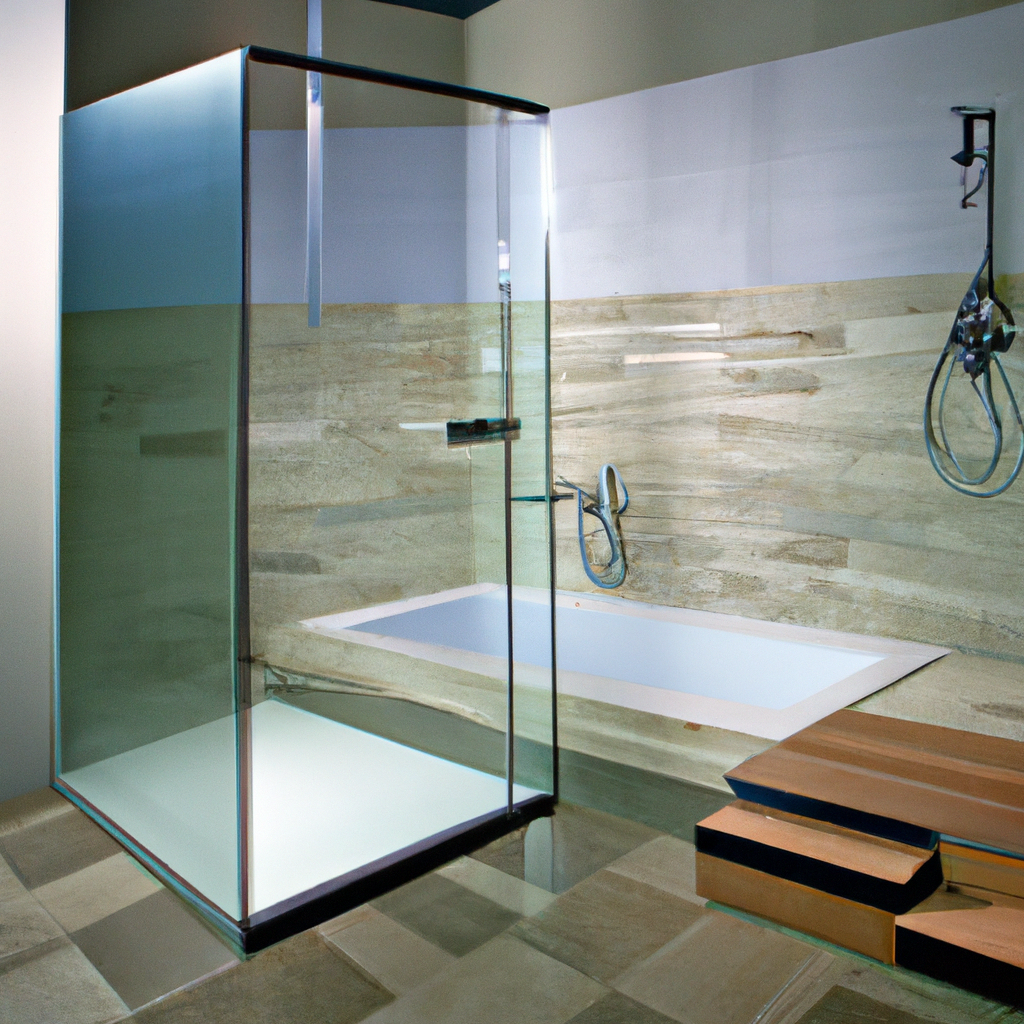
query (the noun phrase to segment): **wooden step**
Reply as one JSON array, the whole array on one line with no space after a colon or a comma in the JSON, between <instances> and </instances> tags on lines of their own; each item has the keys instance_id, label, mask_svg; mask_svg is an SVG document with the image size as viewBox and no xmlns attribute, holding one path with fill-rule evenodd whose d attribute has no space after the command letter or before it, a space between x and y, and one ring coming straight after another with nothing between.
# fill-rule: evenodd
<instances>
[{"instance_id":1,"label":"wooden step","mask_svg":"<svg viewBox=\"0 0 1024 1024\"><path fill-rule=\"evenodd\" d=\"M1003 852L977 848L943 840L939 845L944 878L950 884L971 886L1024 899L1024 858L1007 855Z\"/></svg>"},{"instance_id":2,"label":"wooden step","mask_svg":"<svg viewBox=\"0 0 1024 1024\"><path fill-rule=\"evenodd\" d=\"M1024 900L972 887L949 887L935 894L910 913L896 917L895 925L895 959L900 965L1013 1006L1024 1007Z\"/></svg>"},{"instance_id":3,"label":"wooden step","mask_svg":"<svg viewBox=\"0 0 1024 1024\"><path fill-rule=\"evenodd\" d=\"M843 709L727 772L726 779L738 797L904 842L930 848L937 833L1024 855L1024 743Z\"/></svg>"},{"instance_id":4,"label":"wooden step","mask_svg":"<svg viewBox=\"0 0 1024 1024\"><path fill-rule=\"evenodd\" d=\"M696 892L702 897L776 922L889 964L894 963L894 933L896 916L890 912L840 897L721 858L698 851L696 855Z\"/></svg>"},{"instance_id":5,"label":"wooden step","mask_svg":"<svg viewBox=\"0 0 1024 1024\"><path fill-rule=\"evenodd\" d=\"M737 801L698 823L695 842L699 851L842 898L897 914L908 912L943 882L939 853L877 837L744 801Z\"/></svg>"}]
</instances>

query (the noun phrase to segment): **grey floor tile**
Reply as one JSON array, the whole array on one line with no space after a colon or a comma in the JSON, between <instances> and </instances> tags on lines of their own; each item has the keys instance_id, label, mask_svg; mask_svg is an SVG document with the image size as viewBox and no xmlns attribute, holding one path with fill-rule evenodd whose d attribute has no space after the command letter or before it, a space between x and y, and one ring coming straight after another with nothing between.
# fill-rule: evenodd
<instances>
[{"instance_id":1,"label":"grey floor tile","mask_svg":"<svg viewBox=\"0 0 1024 1024\"><path fill-rule=\"evenodd\" d=\"M192 987L142 1009L132 1019L133 1024L355 1024L392 1000L392 995L370 980L313 931L300 934L256 955L249 960Z\"/></svg>"},{"instance_id":2,"label":"grey floor tile","mask_svg":"<svg viewBox=\"0 0 1024 1024\"><path fill-rule=\"evenodd\" d=\"M72 939L129 1006L134 1009L237 961L235 954L187 908L181 900L168 890L162 890L72 934Z\"/></svg>"},{"instance_id":3,"label":"grey floor tile","mask_svg":"<svg viewBox=\"0 0 1024 1024\"><path fill-rule=\"evenodd\" d=\"M850 956L837 956L832 969L822 976L803 1004L802 1012L806 1012L833 987L847 989L889 1008L907 1014L909 1020L921 1019L949 1024L1024 1024L1024 1011L1011 1009L983 997L904 969L889 967ZM795 1013L789 1017L769 1024L794 1024L800 1017Z\"/></svg>"},{"instance_id":4,"label":"grey floor tile","mask_svg":"<svg viewBox=\"0 0 1024 1024\"><path fill-rule=\"evenodd\" d=\"M612 992L571 1019L570 1024L674 1024L670 1018L617 992Z\"/></svg>"},{"instance_id":5,"label":"grey floor tile","mask_svg":"<svg viewBox=\"0 0 1024 1024\"><path fill-rule=\"evenodd\" d=\"M677 1021L687 1024L748 1024L765 1011L819 952L816 948L782 934L756 926L721 913L705 910L694 926L614 981L614 988Z\"/></svg>"},{"instance_id":6,"label":"grey floor tile","mask_svg":"<svg viewBox=\"0 0 1024 1024\"><path fill-rule=\"evenodd\" d=\"M4 958L54 939L63 938L64 932L37 901L26 892L0 902L0 970L3 970Z\"/></svg>"},{"instance_id":7,"label":"grey floor tile","mask_svg":"<svg viewBox=\"0 0 1024 1024\"><path fill-rule=\"evenodd\" d=\"M799 1018L800 1024L869 1024L924 1024L926 1019L877 1001L862 994L840 986L834 986L806 1013Z\"/></svg>"},{"instance_id":8,"label":"grey floor tile","mask_svg":"<svg viewBox=\"0 0 1024 1024\"><path fill-rule=\"evenodd\" d=\"M673 836L660 836L607 865L609 870L648 884L701 906L708 901L696 895L695 846Z\"/></svg>"},{"instance_id":9,"label":"grey floor tile","mask_svg":"<svg viewBox=\"0 0 1024 1024\"><path fill-rule=\"evenodd\" d=\"M66 813L60 813L0 836L0 850L15 869L28 888L32 889L73 873L120 852L122 848L83 813L75 807Z\"/></svg>"},{"instance_id":10,"label":"grey floor tile","mask_svg":"<svg viewBox=\"0 0 1024 1024\"><path fill-rule=\"evenodd\" d=\"M602 982L607 982L649 956L695 923L704 912L692 903L616 873L602 870L579 884L534 917L522 920L511 933L549 955Z\"/></svg>"},{"instance_id":11,"label":"grey floor tile","mask_svg":"<svg viewBox=\"0 0 1024 1024\"><path fill-rule=\"evenodd\" d=\"M515 923L520 916L506 908L439 875L431 874L415 880L372 902L373 907L428 941L456 956L462 956L486 942Z\"/></svg>"},{"instance_id":12,"label":"grey floor tile","mask_svg":"<svg viewBox=\"0 0 1024 1024\"><path fill-rule=\"evenodd\" d=\"M374 1014L365 1024L563 1024L606 994L607 990L592 980L507 935L502 935L472 952L433 980Z\"/></svg>"},{"instance_id":13,"label":"grey floor tile","mask_svg":"<svg viewBox=\"0 0 1024 1024\"><path fill-rule=\"evenodd\" d=\"M0 971L0 1020L12 1024L99 1024L123 1018L129 1009L76 946L66 939L61 939L9 959L16 962L12 969Z\"/></svg>"},{"instance_id":14,"label":"grey floor tile","mask_svg":"<svg viewBox=\"0 0 1024 1024\"><path fill-rule=\"evenodd\" d=\"M568 803L559 803L552 821L550 889L560 894L608 864L659 835L657 831L643 824ZM526 830L519 830L473 853L473 857L520 879L526 879ZM532 873L530 881L539 885L539 880Z\"/></svg>"},{"instance_id":15,"label":"grey floor tile","mask_svg":"<svg viewBox=\"0 0 1024 1024\"><path fill-rule=\"evenodd\" d=\"M33 895L67 932L77 931L159 891L163 888L149 873L142 870L134 859L122 852L31 891Z\"/></svg>"},{"instance_id":16,"label":"grey floor tile","mask_svg":"<svg viewBox=\"0 0 1024 1024\"><path fill-rule=\"evenodd\" d=\"M456 961L455 957L412 932L382 913L367 906L362 914L350 916L344 926L329 932L324 927L319 930L322 936L335 945L387 990L397 995L401 995L423 984Z\"/></svg>"}]
</instances>

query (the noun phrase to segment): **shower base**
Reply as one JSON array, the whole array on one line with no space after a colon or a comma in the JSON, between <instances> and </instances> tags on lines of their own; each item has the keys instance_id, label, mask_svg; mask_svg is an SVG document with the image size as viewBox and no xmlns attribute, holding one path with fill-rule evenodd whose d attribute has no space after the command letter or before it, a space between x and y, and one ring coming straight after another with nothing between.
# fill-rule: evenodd
<instances>
[{"instance_id":1,"label":"shower base","mask_svg":"<svg viewBox=\"0 0 1024 1024\"><path fill-rule=\"evenodd\" d=\"M378 893L416 874L408 858L497 821L507 831L507 789L506 780L318 716L272 698L252 707L251 842L249 848L250 926L281 921L283 915L391 868L405 872L376 887ZM233 827L237 817L235 717L229 716L61 775L56 785L198 905L218 912L219 922L247 952L269 943L246 941L247 923L238 921L240 840ZM550 796L516 784L512 797L517 808L551 800ZM354 900L335 902L336 913L375 894L363 892ZM308 923L331 916L319 912Z\"/></svg>"}]
</instances>

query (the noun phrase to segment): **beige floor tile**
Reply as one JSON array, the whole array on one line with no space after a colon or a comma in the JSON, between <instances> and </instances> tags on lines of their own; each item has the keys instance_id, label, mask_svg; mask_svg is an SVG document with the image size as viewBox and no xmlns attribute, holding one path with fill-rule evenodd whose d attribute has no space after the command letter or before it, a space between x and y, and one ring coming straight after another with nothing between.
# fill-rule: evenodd
<instances>
[{"instance_id":1,"label":"beige floor tile","mask_svg":"<svg viewBox=\"0 0 1024 1024\"><path fill-rule=\"evenodd\" d=\"M124 853L119 853L65 877L46 884L32 891L35 897L67 932L74 932L159 891L163 887L151 876L142 870L131 857Z\"/></svg>"},{"instance_id":2,"label":"beige floor tile","mask_svg":"<svg viewBox=\"0 0 1024 1024\"><path fill-rule=\"evenodd\" d=\"M608 865L606 869L647 884L702 906L706 904L706 900L695 893L695 848L693 844L672 836L662 836L645 844Z\"/></svg>"},{"instance_id":3,"label":"beige floor tile","mask_svg":"<svg viewBox=\"0 0 1024 1024\"><path fill-rule=\"evenodd\" d=\"M53 939L63 938L64 932L35 899L28 892L10 899L0 902L0 966L2 966L3 958L31 948Z\"/></svg>"},{"instance_id":4,"label":"beige floor tile","mask_svg":"<svg viewBox=\"0 0 1024 1024\"><path fill-rule=\"evenodd\" d=\"M428 984L399 999L370 1017L364 1024L563 1024L605 994L607 989L563 964L504 934L474 950Z\"/></svg>"},{"instance_id":5,"label":"beige floor tile","mask_svg":"<svg viewBox=\"0 0 1024 1024\"><path fill-rule=\"evenodd\" d=\"M455 957L405 928L385 915L370 908L370 913L329 934L327 938L392 993L402 995L423 984L457 961Z\"/></svg>"},{"instance_id":6,"label":"beige floor tile","mask_svg":"<svg viewBox=\"0 0 1024 1024\"><path fill-rule=\"evenodd\" d=\"M73 804L50 787L45 787L6 801L0 804L0 836L28 827L50 818L75 811Z\"/></svg>"},{"instance_id":7,"label":"beige floor tile","mask_svg":"<svg viewBox=\"0 0 1024 1024\"><path fill-rule=\"evenodd\" d=\"M490 865L468 857L463 857L441 868L438 873L518 914L530 917L542 910L557 898L554 894L510 875Z\"/></svg>"},{"instance_id":8,"label":"beige floor tile","mask_svg":"<svg viewBox=\"0 0 1024 1024\"><path fill-rule=\"evenodd\" d=\"M703 917L691 928L612 982L616 989L684 1024L748 1024L773 1004L795 976L808 967L818 952L814 947L777 932L758 927L725 914L705 911Z\"/></svg>"},{"instance_id":9,"label":"beige floor tile","mask_svg":"<svg viewBox=\"0 0 1024 1024\"><path fill-rule=\"evenodd\" d=\"M10 899L25 895L27 891L2 856L0 856L0 903Z\"/></svg>"},{"instance_id":10,"label":"beige floor tile","mask_svg":"<svg viewBox=\"0 0 1024 1024\"><path fill-rule=\"evenodd\" d=\"M43 956L29 960L0 975L0 1021L16 1024L97 1024L121 1019L127 1015L128 1008L93 966L75 946L69 942Z\"/></svg>"}]
</instances>

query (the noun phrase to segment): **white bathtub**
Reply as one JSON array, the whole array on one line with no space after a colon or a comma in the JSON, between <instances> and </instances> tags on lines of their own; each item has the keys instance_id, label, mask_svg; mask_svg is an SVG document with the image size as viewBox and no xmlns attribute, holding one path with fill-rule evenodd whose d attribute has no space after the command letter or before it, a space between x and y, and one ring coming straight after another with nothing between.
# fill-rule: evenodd
<instances>
[{"instance_id":1,"label":"white bathtub","mask_svg":"<svg viewBox=\"0 0 1024 1024\"><path fill-rule=\"evenodd\" d=\"M610 596L557 593L558 692L664 716L778 740L874 692L950 652L945 648L643 603ZM502 679L506 678L506 595L503 586L480 584L416 598L307 620L301 625L315 632ZM543 686L550 657L550 623L545 592L528 588L514 589L514 645L517 683Z\"/></svg>"}]
</instances>

